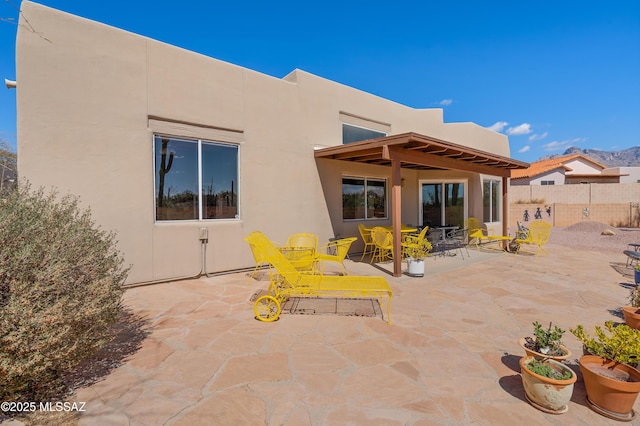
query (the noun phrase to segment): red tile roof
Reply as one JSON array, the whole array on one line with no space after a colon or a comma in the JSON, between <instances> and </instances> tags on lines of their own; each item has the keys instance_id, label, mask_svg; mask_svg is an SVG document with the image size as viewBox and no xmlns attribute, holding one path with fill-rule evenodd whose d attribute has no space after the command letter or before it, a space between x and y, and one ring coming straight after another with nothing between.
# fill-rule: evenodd
<instances>
[{"instance_id":1,"label":"red tile roof","mask_svg":"<svg viewBox=\"0 0 640 426\"><path fill-rule=\"evenodd\" d=\"M564 164L569 161L578 158L580 158L604 169L607 167L581 154L574 154L531 163L528 169L515 169L511 171L511 179L530 178L562 167L566 171L570 171L574 169Z\"/></svg>"}]
</instances>

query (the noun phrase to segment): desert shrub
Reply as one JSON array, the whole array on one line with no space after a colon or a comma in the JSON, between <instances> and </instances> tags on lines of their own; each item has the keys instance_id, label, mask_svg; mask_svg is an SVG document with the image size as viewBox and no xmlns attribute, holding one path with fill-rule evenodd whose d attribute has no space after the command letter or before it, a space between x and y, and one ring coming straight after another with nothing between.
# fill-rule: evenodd
<instances>
[{"instance_id":1,"label":"desert shrub","mask_svg":"<svg viewBox=\"0 0 640 426\"><path fill-rule=\"evenodd\" d=\"M123 259L117 248L114 234L103 231L94 224L89 210L82 209L77 198L73 196L60 197L56 191L32 190L27 184L0 203L0 400L41 400L54 398L64 390L62 374L87 358L110 339L110 328L116 321L121 310L122 285L130 269L123 267Z\"/></svg>"}]
</instances>

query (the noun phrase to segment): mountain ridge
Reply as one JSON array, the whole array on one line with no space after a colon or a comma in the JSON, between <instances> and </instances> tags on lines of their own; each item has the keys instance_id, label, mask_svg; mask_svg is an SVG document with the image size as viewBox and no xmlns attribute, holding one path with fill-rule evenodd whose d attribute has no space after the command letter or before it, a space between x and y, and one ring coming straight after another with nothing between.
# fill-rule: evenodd
<instances>
[{"instance_id":1,"label":"mountain ridge","mask_svg":"<svg viewBox=\"0 0 640 426\"><path fill-rule=\"evenodd\" d=\"M606 151L591 149L582 149L578 147L571 147L565 150L563 154L557 154L543 157L539 160L544 160L556 158L568 155L581 154L599 163L608 167L635 167L640 166L640 146L639 146L617 151Z\"/></svg>"}]
</instances>

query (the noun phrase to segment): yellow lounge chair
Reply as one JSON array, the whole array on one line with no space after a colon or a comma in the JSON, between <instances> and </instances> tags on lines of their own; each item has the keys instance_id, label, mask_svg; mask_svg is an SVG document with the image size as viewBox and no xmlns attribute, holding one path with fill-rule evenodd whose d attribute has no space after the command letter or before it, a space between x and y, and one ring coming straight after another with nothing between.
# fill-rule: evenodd
<instances>
[{"instance_id":1,"label":"yellow lounge chair","mask_svg":"<svg viewBox=\"0 0 640 426\"><path fill-rule=\"evenodd\" d=\"M245 239L250 245L254 246L271 265L276 273L271 274L271 283L269 289L269 294L259 297L254 304L254 312L258 320L268 322L275 321L279 317L281 310L281 305L291 297L323 297L346 298L373 298L378 300L382 308L384 304L384 299L387 298L387 321L390 325L390 303L392 296L392 290L384 277L378 276L325 276L318 274L308 274L298 271L263 233L256 231L248 235Z\"/></svg>"}]
</instances>

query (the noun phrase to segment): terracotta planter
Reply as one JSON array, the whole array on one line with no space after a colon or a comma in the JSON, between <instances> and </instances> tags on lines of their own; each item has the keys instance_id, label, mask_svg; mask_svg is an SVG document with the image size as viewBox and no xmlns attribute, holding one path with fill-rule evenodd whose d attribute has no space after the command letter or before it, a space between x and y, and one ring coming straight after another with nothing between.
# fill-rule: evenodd
<instances>
[{"instance_id":1,"label":"terracotta planter","mask_svg":"<svg viewBox=\"0 0 640 426\"><path fill-rule=\"evenodd\" d=\"M532 356L538 359L551 359L557 361L561 361L567 359L571 356L571 351L563 345L560 347L565 351L566 355L556 356L552 356L530 350L525 345L525 337L519 339L518 343L524 350L527 356Z\"/></svg>"},{"instance_id":2,"label":"terracotta planter","mask_svg":"<svg viewBox=\"0 0 640 426\"><path fill-rule=\"evenodd\" d=\"M532 356L528 356L520 359L521 374L527 400L536 408L547 413L556 414L561 414L568 411L568 404L572 396L574 385L577 379L575 372L560 362L552 360L546 360L546 363L552 367L556 372L563 372L567 371L571 373L571 378L566 380L558 380L545 377L537 374L527 368L527 365L536 358Z\"/></svg>"},{"instance_id":3,"label":"terracotta planter","mask_svg":"<svg viewBox=\"0 0 640 426\"><path fill-rule=\"evenodd\" d=\"M580 367L583 377L587 394L587 401L592 409L602 415L620 421L632 421L636 416L633 407L640 389L640 371L626 364L622 364L593 355L583 355L580 360ZM617 377L624 380L617 380L612 377Z\"/></svg>"},{"instance_id":4,"label":"terracotta planter","mask_svg":"<svg viewBox=\"0 0 640 426\"><path fill-rule=\"evenodd\" d=\"M637 308L629 306L624 306L626 307L622 307L624 318L627 325L632 328L636 329L640 329L640 308Z\"/></svg>"}]
</instances>

